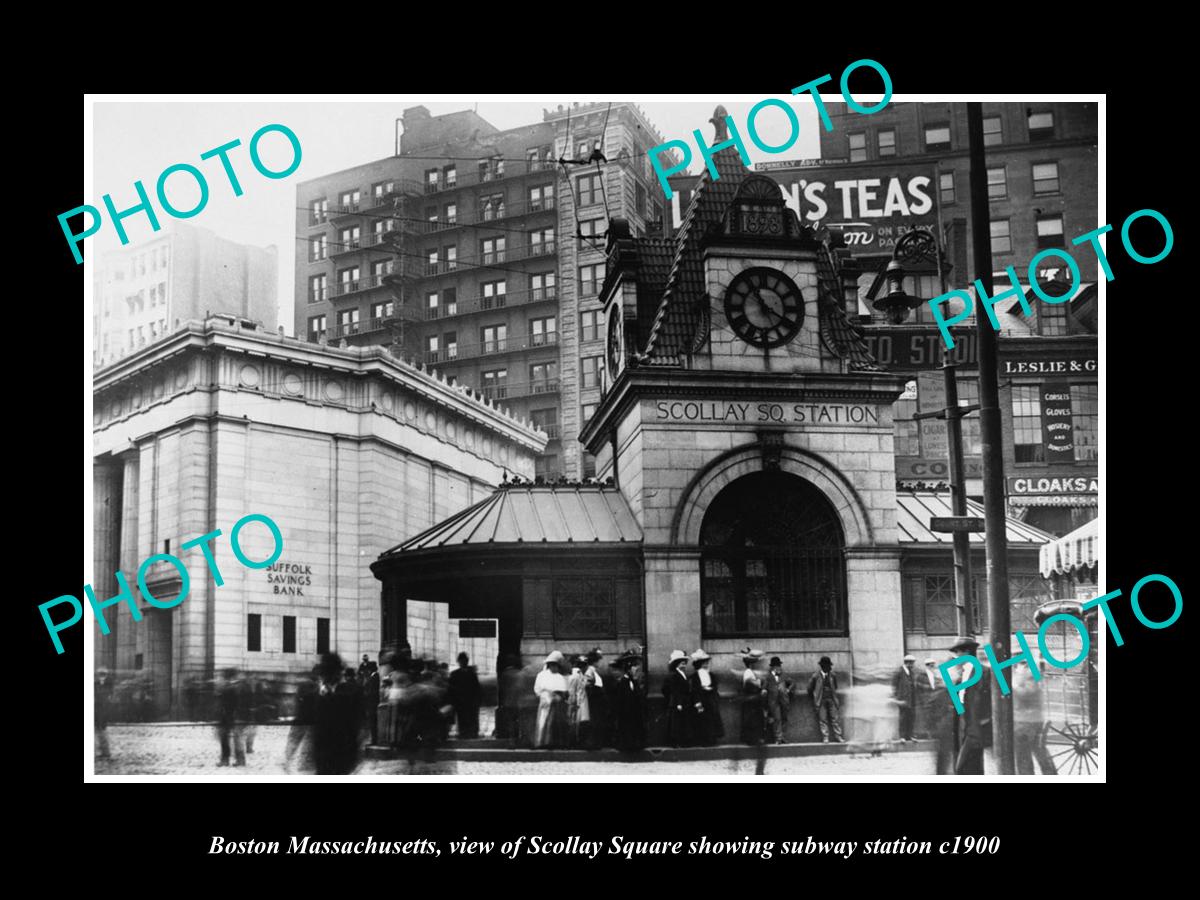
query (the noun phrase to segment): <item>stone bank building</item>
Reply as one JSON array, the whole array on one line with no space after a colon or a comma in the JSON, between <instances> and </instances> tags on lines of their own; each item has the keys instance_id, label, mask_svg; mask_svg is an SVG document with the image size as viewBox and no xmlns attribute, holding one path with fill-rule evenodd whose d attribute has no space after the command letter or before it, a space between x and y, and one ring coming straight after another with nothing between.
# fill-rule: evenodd
<instances>
[{"instance_id":1,"label":"stone bank building","mask_svg":"<svg viewBox=\"0 0 1200 900\"><path fill-rule=\"evenodd\" d=\"M155 553L176 554L188 568L191 589L179 606L158 609L137 598L143 619L136 623L123 603L106 610L111 634L96 634L96 663L147 685L153 716L181 718L189 714L189 690L231 666L262 677L286 694L326 650L338 651L349 666L366 653L375 658L381 644L379 586L367 565L401 536L414 534L488 496L505 478L531 476L546 435L443 379L402 362L381 347L335 348L287 338L235 317L196 321L94 374L95 593L99 600L117 595L117 570L133 585L141 562ZM467 648L487 672L494 661L494 641L453 640L459 631L440 608L413 604L408 626L415 649L446 659ZM269 515L283 534L283 552L271 569L253 570L236 562L228 540L233 523L251 513ZM180 575L168 562L149 569L146 586L161 603L180 596ZM250 559L267 559L274 546L265 526L248 525L239 540ZM181 552L181 544L218 529L223 533L211 544L224 584L216 586L198 547Z\"/></svg>"},{"instance_id":2,"label":"stone bank building","mask_svg":"<svg viewBox=\"0 0 1200 900\"><path fill-rule=\"evenodd\" d=\"M717 673L740 670L741 648L750 645L777 656L803 685L823 654L853 678L877 679L897 665L907 650L928 655L949 643L910 624L903 580L951 570L950 537L929 531L931 517L949 514L948 496L916 491L897 493L893 409L907 379L880 366L848 316L856 308L858 273L826 234L800 224L771 177L746 171L732 147L713 157L719 178L703 173L674 239L638 235L620 218L609 222L606 277L601 293L606 329L604 397L579 438L596 460L598 484L507 486L465 512L395 547L372 566L383 583L385 620L401 623L406 599L447 600L451 615L493 615L500 620L500 647L532 658L553 649L577 653L598 644L607 654L639 642L646 650L653 699L671 650L707 649ZM1037 572L1037 549L1050 536L1010 519L1010 565L1014 572ZM385 629L385 645L404 636Z\"/></svg>"}]
</instances>

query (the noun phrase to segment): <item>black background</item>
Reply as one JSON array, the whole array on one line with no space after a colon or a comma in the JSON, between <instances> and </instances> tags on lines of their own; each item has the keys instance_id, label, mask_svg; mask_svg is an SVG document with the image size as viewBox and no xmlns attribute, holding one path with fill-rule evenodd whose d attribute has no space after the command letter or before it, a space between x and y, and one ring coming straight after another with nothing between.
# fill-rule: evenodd
<instances>
[{"instance_id":1,"label":"black background","mask_svg":"<svg viewBox=\"0 0 1200 900\"><path fill-rule=\"evenodd\" d=\"M312 891L320 874L336 876L342 890L527 890L641 891L662 885L689 892L735 880L722 888L772 895L781 889L967 890L990 882L1011 891L1022 873L1042 869L1041 888L1078 889L1124 859L1168 866L1183 829L1160 824L1155 810L1188 772L1191 690L1185 669L1184 616L1168 630L1150 632L1134 620L1126 598L1135 581L1152 572L1167 574L1190 597L1190 570L1184 544L1192 509L1193 400L1182 367L1195 354L1191 223L1184 196L1194 193L1187 134L1195 127L1171 81L1168 50L1123 21L1118 62L1071 23L1019 21L956 33L913 14L869 28L846 11L796 10L771 16L794 24L714 25L710 15L682 11L672 26L649 28L632 53L621 50L634 13L606 6L586 13L589 26L568 26L537 44L560 53L554 64L534 63L516 51L534 35L508 36L499 55L510 62L493 72L464 65L484 53L440 43L435 57L415 58L408 39L402 56L365 68L361 59L305 58L300 34L216 68L142 61L122 74L102 67L88 90L292 92L321 88L348 64L359 74L338 80L348 88L474 93L480 90L611 96L644 92L777 96L826 72L837 80L847 63L868 56L888 67L896 92L1107 93L1107 217L1115 228L1105 239L1114 279L1107 288L1107 430L1102 488L1107 499L1106 589L1125 592L1112 604L1127 644L1107 646L1106 785L1070 785L1051 779L1005 786L948 779L930 784L542 784L433 784L391 779L372 784L83 784L82 764L90 730L82 726L82 625L62 635L67 652L57 657L37 610L39 602L81 590L79 518L90 527L81 489L90 472L90 427L75 404L88 389L90 322L79 329L83 267L75 264L55 217L83 202L80 147L83 96L74 83L41 88L29 103L22 165L35 174L15 179L18 197L6 242L14 253L32 250L40 266L9 268L10 345L19 361L9 369L9 499L13 632L26 656L5 695L19 698L8 723L11 790L28 801L10 805L31 857L78 860L94 882L123 875L119 888L138 890L130 871L161 870L165 877L143 885L227 883L250 872L271 877L270 890L297 874ZM606 855L591 863L491 858L206 857L211 836L283 840L296 833L324 839L506 839L519 834L651 840L736 839L952 839L955 834L1001 835L997 857L875 857L792 859L664 858L647 868ZM1151 267L1130 261L1119 242L1120 222L1143 207L1162 211L1174 228L1175 250ZM1145 593L1147 614L1162 619L1170 609L1165 589ZM869 68L851 82L877 91ZM855 45L836 38L850 32L872 34ZM1150 227L1134 246L1157 247ZM577 34L590 35L580 56Z\"/></svg>"}]
</instances>

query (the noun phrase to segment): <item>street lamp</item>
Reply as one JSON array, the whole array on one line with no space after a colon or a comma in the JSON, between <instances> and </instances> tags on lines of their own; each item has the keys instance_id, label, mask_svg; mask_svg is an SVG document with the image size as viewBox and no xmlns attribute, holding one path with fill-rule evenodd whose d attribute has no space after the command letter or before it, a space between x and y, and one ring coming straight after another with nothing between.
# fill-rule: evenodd
<instances>
[{"instance_id":1,"label":"street lamp","mask_svg":"<svg viewBox=\"0 0 1200 900\"><path fill-rule=\"evenodd\" d=\"M939 272L939 278L944 278L945 273L942 268L940 247L932 234L924 230L913 230L898 240L885 272L889 292L873 302L874 309L885 316L891 324L902 325L908 318L910 311L918 307L929 299L908 295L903 288L903 281L907 273L904 264L915 265L934 264Z\"/></svg>"}]
</instances>

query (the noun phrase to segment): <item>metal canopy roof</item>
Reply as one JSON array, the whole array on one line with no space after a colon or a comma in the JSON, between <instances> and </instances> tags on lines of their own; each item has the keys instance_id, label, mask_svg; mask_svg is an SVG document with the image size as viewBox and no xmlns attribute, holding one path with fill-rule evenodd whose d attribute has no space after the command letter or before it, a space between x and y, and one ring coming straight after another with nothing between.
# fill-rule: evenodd
<instances>
[{"instance_id":1,"label":"metal canopy roof","mask_svg":"<svg viewBox=\"0 0 1200 900\"><path fill-rule=\"evenodd\" d=\"M953 534L930 531L931 518L953 516L949 492L917 492L897 491L897 524L901 544L940 544L953 545ZM1007 540L1010 545L1037 546L1056 540L1055 536L1007 516ZM967 499L967 514L982 518L985 510L980 503ZM981 533L969 533L969 543L980 545L985 544L985 535Z\"/></svg>"},{"instance_id":2,"label":"metal canopy roof","mask_svg":"<svg viewBox=\"0 0 1200 900\"><path fill-rule=\"evenodd\" d=\"M642 533L619 489L603 485L518 485L502 485L487 498L382 554L382 558L401 553L450 546L508 544L552 544L641 543Z\"/></svg>"}]
</instances>

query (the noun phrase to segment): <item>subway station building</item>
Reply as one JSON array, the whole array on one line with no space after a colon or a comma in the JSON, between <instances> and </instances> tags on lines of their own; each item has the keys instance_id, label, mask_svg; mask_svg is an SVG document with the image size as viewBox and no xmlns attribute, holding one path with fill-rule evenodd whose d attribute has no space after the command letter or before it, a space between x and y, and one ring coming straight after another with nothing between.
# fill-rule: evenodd
<instances>
[{"instance_id":1,"label":"subway station building","mask_svg":"<svg viewBox=\"0 0 1200 900\"><path fill-rule=\"evenodd\" d=\"M651 674L663 673L671 650L707 649L718 673L740 669L741 648L749 645L781 657L789 673L810 673L825 654L851 679L877 680L898 664L905 652L942 652L955 628L952 592L921 594L918 631L904 581L951 570L950 536L931 531L931 517L950 514L946 496L930 491L897 492L893 415L907 379L880 366L848 316L857 303L858 270L827 233L801 224L772 178L746 170L731 147L713 156L720 178L702 174L674 239L638 235L622 220L609 222L607 276L601 293L606 323L605 392L579 438L597 462L598 485L536 485L503 488L476 506L391 550L372 565L383 584L385 621L399 623L408 598L449 602L451 614L493 614L500 619L501 648L533 655L644 645ZM1037 577L1038 549L1051 536L1010 519L1010 568ZM404 637L393 629L384 643Z\"/></svg>"},{"instance_id":2,"label":"subway station building","mask_svg":"<svg viewBox=\"0 0 1200 900\"><path fill-rule=\"evenodd\" d=\"M232 316L183 323L179 330L94 373L94 589L98 600L117 595L117 570L131 583L143 619L134 622L124 603L108 608L109 635L96 634L95 662L145 686L148 716L182 718L204 714L192 703L224 668L233 667L266 680L280 695L291 692L324 651L338 652L349 666L366 653L375 658L381 644L379 590L367 564L393 543L485 498L508 477L533 477L534 459L544 446L545 434L442 378L402 362L382 347L337 348L291 339ZM408 630L415 650L446 660L465 649L487 673L495 661L495 641L468 636L439 608L413 603ZM178 556L187 568L190 587L182 602L168 610L152 607L138 592L135 579L142 560L159 553ZM237 562L229 545L231 526L248 514L264 514L279 526L283 553L269 569L251 569ZM161 604L181 596L180 572L166 561L149 568L146 587ZM270 557L274 543L265 526L247 525L239 542L249 559ZM199 547L181 551L181 544L220 529L211 547L224 583L217 587Z\"/></svg>"}]
</instances>

